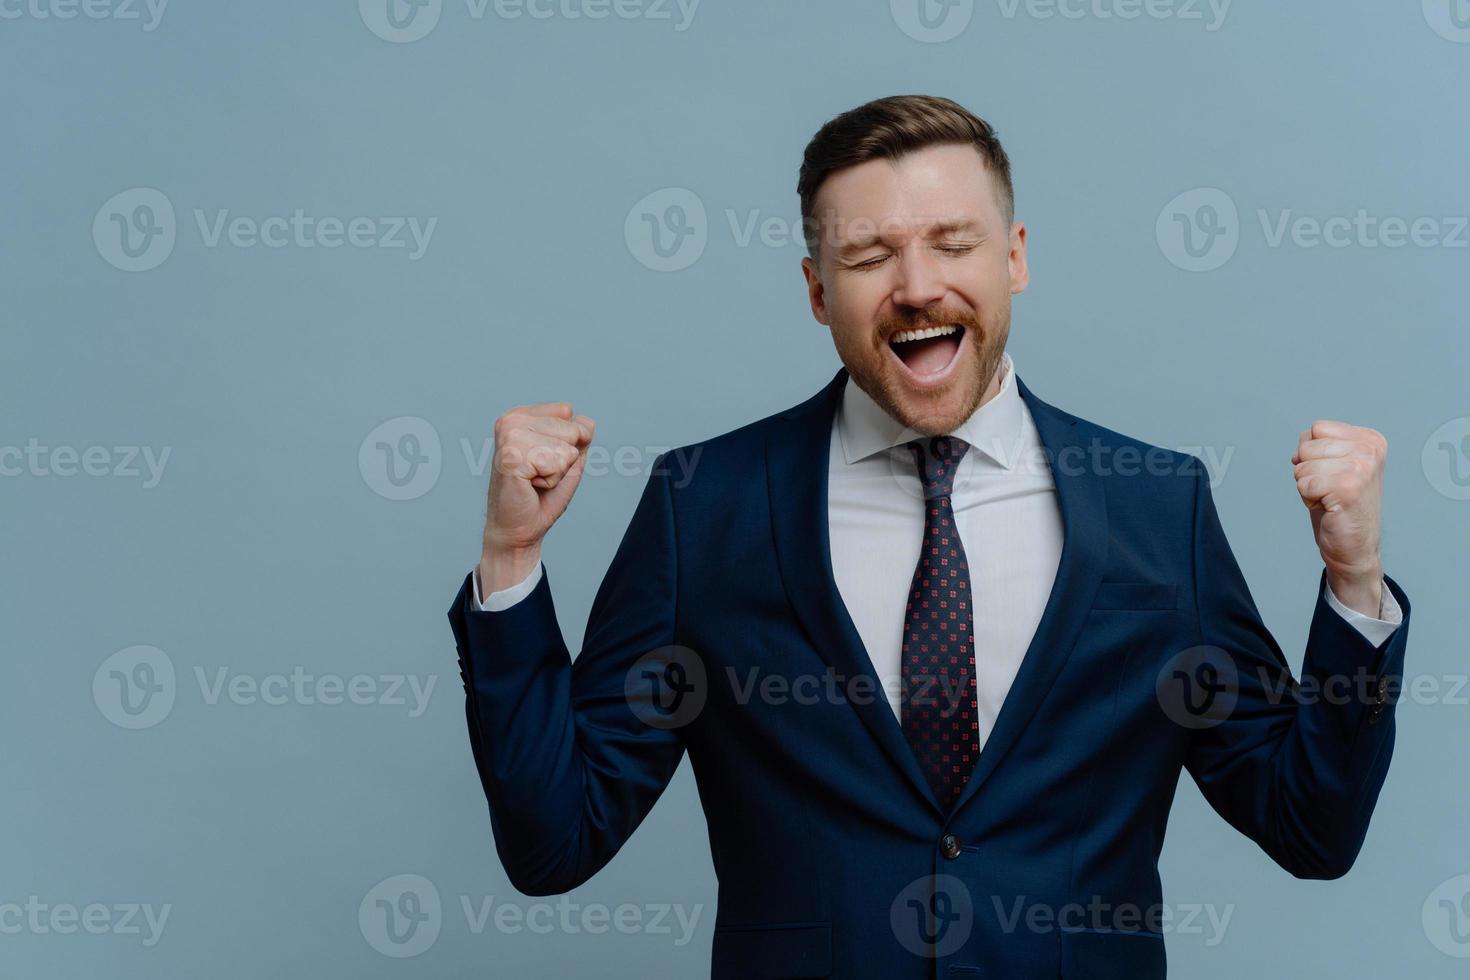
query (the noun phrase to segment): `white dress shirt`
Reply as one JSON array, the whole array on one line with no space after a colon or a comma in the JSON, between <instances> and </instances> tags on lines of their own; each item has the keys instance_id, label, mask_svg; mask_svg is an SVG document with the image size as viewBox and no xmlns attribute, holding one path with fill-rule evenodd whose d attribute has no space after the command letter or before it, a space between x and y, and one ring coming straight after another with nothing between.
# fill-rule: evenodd
<instances>
[{"instance_id":1,"label":"white dress shirt","mask_svg":"<svg viewBox=\"0 0 1470 980\"><path fill-rule=\"evenodd\" d=\"M1038 455L1043 445L1014 383L1012 364L1005 356L1001 390L951 432L971 445L955 471L951 502L971 576L972 630L980 743L983 747L1042 615L1053 584L1063 544L1063 527L1050 470ZM834 579L895 714L901 719L901 653L908 593L919 558L924 528L923 496L915 458L906 443L921 436L886 414L849 376L836 417L830 446L828 511Z\"/></svg>"},{"instance_id":2,"label":"white dress shirt","mask_svg":"<svg viewBox=\"0 0 1470 980\"><path fill-rule=\"evenodd\" d=\"M1001 363L1001 390L952 431L971 446L957 469L951 498L958 531L970 567L980 746L985 743L1037 627L1053 584L1063 544L1063 528L1053 480L1036 427L1014 381L1014 365L1008 352ZM905 443L919 436L883 411L849 376L834 420L829 451L828 515L834 580L895 714L901 719L901 649L908 591L918 561L924 522L923 500L916 464ZM1385 582L1379 619L1345 607L1324 585L1326 603L1378 647L1402 621L1402 613ZM541 562L521 583L490 594L480 606L481 611L502 611L527 596L541 580ZM479 602L480 586L476 569L473 596Z\"/></svg>"}]
</instances>

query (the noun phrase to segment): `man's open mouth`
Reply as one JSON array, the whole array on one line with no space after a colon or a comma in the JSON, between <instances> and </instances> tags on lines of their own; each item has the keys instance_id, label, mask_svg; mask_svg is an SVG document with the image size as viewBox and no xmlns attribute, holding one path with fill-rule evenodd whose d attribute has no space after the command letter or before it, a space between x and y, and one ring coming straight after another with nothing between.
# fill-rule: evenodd
<instances>
[{"instance_id":1,"label":"man's open mouth","mask_svg":"<svg viewBox=\"0 0 1470 980\"><path fill-rule=\"evenodd\" d=\"M941 379L956 360L966 331L961 325L944 325L898 332L889 338L889 347L912 379L921 382Z\"/></svg>"}]
</instances>

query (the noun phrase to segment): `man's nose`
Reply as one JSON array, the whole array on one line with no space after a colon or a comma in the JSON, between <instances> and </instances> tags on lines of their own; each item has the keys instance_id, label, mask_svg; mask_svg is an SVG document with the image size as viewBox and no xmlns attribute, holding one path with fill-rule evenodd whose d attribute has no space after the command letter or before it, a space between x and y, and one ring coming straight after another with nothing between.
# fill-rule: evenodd
<instances>
[{"instance_id":1,"label":"man's nose","mask_svg":"<svg viewBox=\"0 0 1470 980\"><path fill-rule=\"evenodd\" d=\"M898 280L895 286L893 299L896 304L917 308L922 308L940 300L945 296L947 290L937 258L931 254L926 246L921 245L916 248L905 249L898 257Z\"/></svg>"}]
</instances>

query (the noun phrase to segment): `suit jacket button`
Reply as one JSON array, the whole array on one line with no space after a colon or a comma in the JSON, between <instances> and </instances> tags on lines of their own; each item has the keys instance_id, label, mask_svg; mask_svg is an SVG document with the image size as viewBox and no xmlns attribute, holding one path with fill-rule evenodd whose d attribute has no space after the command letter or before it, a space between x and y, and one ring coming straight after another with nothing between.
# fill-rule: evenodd
<instances>
[{"instance_id":1,"label":"suit jacket button","mask_svg":"<svg viewBox=\"0 0 1470 980\"><path fill-rule=\"evenodd\" d=\"M961 852L961 845L957 836L951 833L946 833L940 840L940 853L947 859L953 860L958 857Z\"/></svg>"}]
</instances>

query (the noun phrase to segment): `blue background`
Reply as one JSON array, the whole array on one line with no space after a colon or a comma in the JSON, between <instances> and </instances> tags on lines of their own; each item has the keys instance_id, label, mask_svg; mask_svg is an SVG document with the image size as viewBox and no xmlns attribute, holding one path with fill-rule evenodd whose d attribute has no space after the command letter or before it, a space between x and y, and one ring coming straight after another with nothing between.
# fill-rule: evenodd
<instances>
[{"instance_id":1,"label":"blue background","mask_svg":"<svg viewBox=\"0 0 1470 980\"><path fill-rule=\"evenodd\" d=\"M577 907L674 906L699 917L693 935L472 927L461 906L557 904L515 895L499 868L464 729L463 700L445 610L479 549L491 421L514 404L565 398L598 421L598 444L626 455L587 478L545 547L565 634L575 650L594 593L658 451L718 434L806 398L839 364L803 293L796 236L740 238L747 221L797 227L796 171L807 139L830 116L879 95L920 92L950 96L995 124L1014 162L1018 216L1030 229L1032 285L1016 302L1010 350L1032 390L1062 408L1162 446L1214 453L1221 515L1264 617L1298 669L1320 565L1289 471L1298 432L1317 417L1346 418L1389 436L1384 562L1415 603L1407 673L1437 683L1439 694L1399 705L1396 757L1358 865L1340 882L1294 881L1213 814L1185 779L1162 860L1166 901L1233 910L1225 936L1170 935L1173 976L1463 977L1470 944L1421 914L1432 893L1470 872L1464 559L1470 540L1469 448L1440 452L1470 430L1465 319L1469 232L1456 245L1272 244L1260 216L1436 218L1443 239L1470 211L1464 105L1470 49L1442 3L1234 4L1226 15L1103 17L1119 0L1057 12L983 0L950 40L920 41L902 4L704 0L687 23L675 5L595 20L574 0L537 19L445 0L432 32L408 44L382 38L354 3L169 4L160 20L38 17L38 0L5 0L0 27L0 177L0 448L49 447L0 478L0 606L8 667L0 695L0 780L5 799L0 904L170 906L162 938L0 928L0 973L7 977L694 977L706 972L717 892L688 763L615 863L571 896ZM291 216L438 219L427 249L209 244L195 218ZM220 669L260 682L273 675L434 679L426 706L210 698ZM358 912L382 880L423 875L443 900L437 940L412 959L380 954ZM1200 187L1221 190L1238 210L1236 251L1211 271L1186 271L1157 225L1173 198ZM104 661L137 644L160 650L175 673L172 708L148 728L120 727ZM138 187L160 192L174 209L174 248L149 271L129 272L105 234L114 212L131 220ZM692 192L695 261L663 272L637 237L645 196ZM422 460L408 499L386 476L377 441ZM121 446L170 452L161 480L129 476ZM60 448L106 447L106 475L71 475Z\"/></svg>"}]
</instances>

